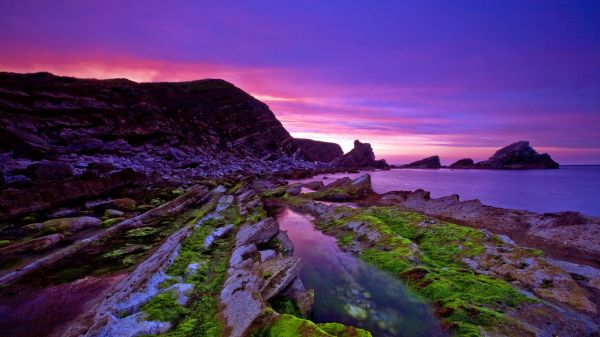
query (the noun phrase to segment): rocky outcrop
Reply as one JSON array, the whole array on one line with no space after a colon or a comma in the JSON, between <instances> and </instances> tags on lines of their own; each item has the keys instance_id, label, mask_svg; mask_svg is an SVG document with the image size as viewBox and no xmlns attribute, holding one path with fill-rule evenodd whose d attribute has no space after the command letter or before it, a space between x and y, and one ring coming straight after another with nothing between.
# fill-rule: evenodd
<instances>
[{"instance_id":1,"label":"rocky outcrop","mask_svg":"<svg viewBox=\"0 0 600 337\"><path fill-rule=\"evenodd\" d=\"M541 214L523 210L506 209L483 205L479 200L471 200L461 201L456 194L438 198L431 198L429 191L417 190L413 192L407 191L385 193L377 203L381 205L400 205L423 213L428 215L451 220L455 222L473 227L484 228L499 233L508 235L517 242L530 246L542 248L552 256L559 258L577 261L600 267L600 218L586 216L576 212L545 213Z\"/></svg>"},{"instance_id":2,"label":"rocky outcrop","mask_svg":"<svg viewBox=\"0 0 600 337\"><path fill-rule=\"evenodd\" d=\"M347 177L341 178L323 187L316 192L306 193L305 196L315 200L334 201L339 201L337 202L357 200L374 193L371 183L371 178L369 174L365 174L353 180Z\"/></svg>"},{"instance_id":3,"label":"rocky outcrop","mask_svg":"<svg viewBox=\"0 0 600 337\"><path fill-rule=\"evenodd\" d=\"M531 147L528 141L519 141L503 148L499 150L491 157L485 161L479 162L475 165L479 168L504 169L555 169L559 168L559 164L553 160L547 153L540 154Z\"/></svg>"},{"instance_id":4,"label":"rocky outcrop","mask_svg":"<svg viewBox=\"0 0 600 337\"><path fill-rule=\"evenodd\" d=\"M371 146L369 143L362 143L358 140L354 140L354 148L349 152L345 154L340 158L336 159L333 164L339 167L356 169L359 168L388 168L388 164L383 160L375 160L375 155Z\"/></svg>"},{"instance_id":5,"label":"rocky outcrop","mask_svg":"<svg viewBox=\"0 0 600 337\"><path fill-rule=\"evenodd\" d=\"M440 159L438 155L429 157L407 164L399 166L399 168L404 168L425 169L437 169L441 168Z\"/></svg>"},{"instance_id":6,"label":"rocky outcrop","mask_svg":"<svg viewBox=\"0 0 600 337\"><path fill-rule=\"evenodd\" d=\"M559 168L559 164L553 160L547 153L540 154L531 147L528 141L519 141L503 148L499 150L491 157L488 160L475 163L469 158L461 159L449 166L452 169L555 169Z\"/></svg>"},{"instance_id":7,"label":"rocky outcrop","mask_svg":"<svg viewBox=\"0 0 600 337\"><path fill-rule=\"evenodd\" d=\"M226 336L239 337L247 336L252 332L265 326L276 318L277 314L271 310L267 310L269 300L285 291L290 298L300 301L298 305L308 311L307 304L312 304L312 297L306 291L301 284L297 282L300 270L300 259L292 256L277 255L273 250L257 251L257 245L263 245L283 234L279 230L279 226L275 219L269 218L254 224L246 224L241 227L236 235L235 246L230 257L228 275L220 295L222 314L226 325L225 332ZM282 254L286 250L279 249Z\"/></svg>"},{"instance_id":8,"label":"rocky outcrop","mask_svg":"<svg viewBox=\"0 0 600 337\"><path fill-rule=\"evenodd\" d=\"M474 168L475 163L474 162L473 160L469 158L464 158L466 159L461 159L450 165L448 168L453 169L465 169Z\"/></svg>"},{"instance_id":9,"label":"rocky outcrop","mask_svg":"<svg viewBox=\"0 0 600 337\"><path fill-rule=\"evenodd\" d=\"M336 159L341 157L343 154L343 150L339 144L308 139L296 138L295 137L295 141L298 145L302 154L305 159L311 161L330 162Z\"/></svg>"}]
</instances>

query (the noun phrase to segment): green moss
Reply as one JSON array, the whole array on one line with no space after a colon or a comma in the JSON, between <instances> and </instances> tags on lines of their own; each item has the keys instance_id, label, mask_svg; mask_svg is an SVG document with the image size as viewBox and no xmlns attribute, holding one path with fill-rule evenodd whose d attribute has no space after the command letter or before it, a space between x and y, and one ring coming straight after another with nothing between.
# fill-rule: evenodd
<instances>
[{"instance_id":1,"label":"green moss","mask_svg":"<svg viewBox=\"0 0 600 337\"><path fill-rule=\"evenodd\" d=\"M282 298L278 298L270 302L273 310L280 314L287 314L292 315L298 317L303 317L300 311L293 300L289 299Z\"/></svg>"},{"instance_id":2,"label":"green moss","mask_svg":"<svg viewBox=\"0 0 600 337\"><path fill-rule=\"evenodd\" d=\"M254 210L252 214L249 215L246 219L248 223L255 223L260 221L266 218L267 217L267 213L261 205Z\"/></svg>"},{"instance_id":3,"label":"green moss","mask_svg":"<svg viewBox=\"0 0 600 337\"><path fill-rule=\"evenodd\" d=\"M410 265L410 263L404 259L406 257L407 253L405 249L400 248L389 251L381 251L377 249L367 249L360 253L360 258L376 266L381 269L397 274L407 269Z\"/></svg>"},{"instance_id":4,"label":"green moss","mask_svg":"<svg viewBox=\"0 0 600 337\"><path fill-rule=\"evenodd\" d=\"M230 194L235 194L241 190L246 184L246 182L245 180L241 180L235 185L229 189L227 193Z\"/></svg>"},{"instance_id":5,"label":"green moss","mask_svg":"<svg viewBox=\"0 0 600 337\"><path fill-rule=\"evenodd\" d=\"M156 320L166 322L174 322L181 316L188 313L188 309L178 304L175 295L171 292L164 292L152 298L152 299L140 309L148 314L148 320Z\"/></svg>"},{"instance_id":6,"label":"green moss","mask_svg":"<svg viewBox=\"0 0 600 337\"><path fill-rule=\"evenodd\" d=\"M161 231L161 228L151 227L142 227L138 228L132 229L127 232L125 236L128 237L132 238L137 237L143 237L152 235L156 234Z\"/></svg>"},{"instance_id":7,"label":"green moss","mask_svg":"<svg viewBox=\"0 0 600 337\"><path fill-rule=\"evenodd\" d=\"M21 217L21 222L24 223L34 223L38 221L39 217L37 214L33 213L27 215L22 218Z\"/></svg>"},{"instance_id":8,"label":"green moss","mask_svg":"<svg viewBox=\"0 0 600 337\"><path fill-rule=\"evenodd\" d=\"M345 326L341 324L336 323L316 324L311 321L286 314L281 314L271 327L265 332L259 335L266 337L343 337L357 336L358 337L371 337L370 333L364 330Z\"/></svg>"},{"instance_id":9,"label":"green moss","mask_svg":"<svg viewBox=\"0 0 600 337\"><path fill-rule=\"evenodd\" d=\"M360 258L402 279L418 293L439 307L440 316L451 326L454 334L461 336L479 336L481 328L500 326L506 321L503 312L524 302L532 301L506 281L475 273L462 262L463 258L476 256L485 252L485 235L480 231L472 228L444 222L422 223L427 218L420 214L393 207L373 207L349 211L335 220L317 219L316 225L326 232L335 235L342 246L347 245L353 238L354 233L344 225L352 221L360 221L381 233L382 237L376 244L360 253ZM526 252L534 256L536 252ZM415 243L419 250L413 249Z\"/></svg>"},{"instance_id":10,"label":"green moss","mask_svg":"<svg viewBox=\"0 0 600 337\"><path fill-rule=\"evenodd\" d=\"M107 228L112 226L116 223L120 221L122 219L116 218L112 218L110 219L109 219L102 221L101 227L103 228Z\"/></svg>"},{"instance_id":11,"label":"green moss","mask_svg":"<svg viewBox=\"0 0 600 337\"><path fill-rule=\"evenodd\" d=\"M176 197L180 196L184 194L184 191L180 189L173 189L175 190L171 190L171 195L175 197Z\"/></svg>"},{"instance_id":12,"label":"green moss","mask_svg":"<svg viewBox=\"0 0 600 337\"><path fill-rule=\"evenodd\" d=\"M287 188L287 186L280 186L273 189L268 190L261 193L261 196L265 198L276 197L280 197L284 195Z\"/></svg>"},{"instance_id":13,"label":"green moss","mask_svg":"<svg viewBox=\"0 0 600 337\"><path fill-rule=\"evenodd\" d=\"M349 232L338 238L338 243L342 246L348 246L354 241L355 237L355 236L354 232Z\"/></svg>"},{"instance_id":14,"label":"green moss","mask_svg":"<svg viewBox=\"0 0 600 337\"><path fill-rule=\"evenodd\" d=\"M351 327L338 323L321 323L316 325L323 330L331 335L339 337L369 337L372 335L367 331Z\"/></svg>"},{"instance_id":15,"label":"green moss","mask_svg":"<svg viewBox=\"0 0 600 337\"><path fill-rule=\"evenodd\" d=\"M11 243L11 241L9 240L0 240L0 247L5 246Z\"/></svg>"}]
</instances>

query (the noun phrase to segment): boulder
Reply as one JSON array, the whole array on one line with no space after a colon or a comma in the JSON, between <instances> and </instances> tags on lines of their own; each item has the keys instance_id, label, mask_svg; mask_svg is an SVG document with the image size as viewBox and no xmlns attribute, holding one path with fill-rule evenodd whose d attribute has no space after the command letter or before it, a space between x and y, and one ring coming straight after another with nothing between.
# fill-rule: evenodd
<instances>
[{"instance_id":1,"label":"boulder","mask_svg":"<svg viewBox=\"0 0 600 337\"><path fill-rule=\"evenodd\" d=\"M274 237L279 233L279 228L278 224L276 220L270 217L254 224L246 224L241 227L238 232L236 236L236 246L241 246L249 244L257 244L266 243Z\"/></svg>"},{"instance_id":2,"label":"boulder","mask_svg":"<svg viewBox=\"0 0 600 337\"><path fill-rule=\"evenodd\" d=\"M301 153L306 160L311 161L330 162L341 157L343 153L341 146L335 143L325 142L308 139L295 138L294 140L298 145L300 149Z\"/></svg>"},{"instance_id":3,"label":"boulder","mask_svg":"<svg viewBox=\"0 0 600 337\"><path fill-rule=\"evenodd\" d=\"M69 232L73 233L90 227L99 227L103 222L99 219L94 217L86 216L81 217L61 218L48 220L42 223L32 224L25 226L26 229L32 231L39 231L62 232Z\"/></svg>"},{"instance_id":4,"label":"boulder","mask_svg":"<svg viewBox=\"0 0 600 337\"><path fill-rule=\"evenodd\" d=\"M306 183L303 185L304 187L312 190L317 191L324 187L324 183L321 181L312 181L307 183Z\"/></svg>"},{"instance_id":5,"label":"boulder","mask_svg":"<svg viewBox=\"0 0 600 337\"><path fill-rule=\"evenodd\" d=\"M290 184L286 189L285 193L292 196L297 196L301 194L303 185L300 183L293 183L295 184Z\"/></svg>"},{"instance_id":6,"label":"boulder","mask_svg":"<svg viewBox=\"0 0 600 337\"><path fill-rule=\"evenodd\" d=\"M473 160L469 158L464 158L466 159L461 159L450 165L449 168L454 169L464 169L475 168L475 164Z\"/></svg>"},{"instance_id":7,"label":"boulder","mask_svg":"<svg viewBox=\"0 0 600 337\"><path fill-rule=\"evenodd\" d=\"M476 164L477 168L498 169L555 169L559 168L559 164L553 160L547 153L540 154L531 147L528 141L518 141L499 150L491 157L485 161L479 162Z\"/></svg>"},{"instance_id":8,"label":"boulder","mask_svg":"<svg viewBox=\"0 0 600 337\"><path fill-rule=\"evenodd\" d=\"M439 156L435 155L437 156L433 156L425 158L424 159L413 162L412 163L399 166L399 168L404 168L425 169L437 169L441 168L440 160Z\"/></svg>"},{"instance_id":9,"label":"boulder","mask_svg":"<svg viewBox=\"0 0 600 337\"><path fill-rule=\"evenodd\" d=\"M290 256L280 256L268 260L261 264L260 267L261 275L263 276L264 282L260 290L262 298L267 301L279 294L284 289L296 278L298 277L301 267L301 262L299 258Z\"/></svg>"}]
</instances>

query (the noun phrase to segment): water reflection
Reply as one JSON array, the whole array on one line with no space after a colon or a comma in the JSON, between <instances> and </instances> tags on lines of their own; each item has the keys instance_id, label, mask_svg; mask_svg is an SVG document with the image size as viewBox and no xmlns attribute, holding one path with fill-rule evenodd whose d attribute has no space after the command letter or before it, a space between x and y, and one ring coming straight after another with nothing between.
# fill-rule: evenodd
<instances>
[{"instance_id":1,"label":"water reflection","mask_svg":"<svg viewBox=\"0 0 600 337\"><path fill-rule=\"evenodd\" d=\"M311 217L286 209L279 214L278 219L282 230L286 230L295 247L294 255L303 258L301 278L306 287L315 289L315 302L312 319L317 322L339 322L368 330L375 336L443 336L438 321L433 315L430 307L421 301L396 279L351 255L340 250L334 238L326 235L314 228Z\"/></svg>"}]
</instances>

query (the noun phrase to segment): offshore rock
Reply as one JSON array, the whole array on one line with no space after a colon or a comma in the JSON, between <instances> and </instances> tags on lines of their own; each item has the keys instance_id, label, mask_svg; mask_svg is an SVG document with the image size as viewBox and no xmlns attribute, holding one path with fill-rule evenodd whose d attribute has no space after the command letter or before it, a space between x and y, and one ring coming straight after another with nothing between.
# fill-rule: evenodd
<instances>
[{"instance_id":1,"label":"offshore rock","mask_svg":"<svg viewBox=\"0 0 600 337\"><path fill-rule=\"evenodd\" d=\"M475 165L479 168L504 169L555 169L559 168L559 164L553 160L547 153L540 154L531 147L528 141L519 141L503 148L499 150L491 157L487 160L478 163Z\"/></svg>"},{"instance_id":2,"label":"offshore rock","mask_svg":"<svg viewBox=\"0 0 600 337\"><path fill-rule=\"evenodd\" d=\"M449 168L454 169L466 169L475 168L475 164L473 160L469 158L464 158L466 159L461 159L450 165Z\"/></svg>"},{"instance_id":3,"label":"offshore rock","mask_svg":"<svg viewBox=\"0 0 600 337\"><path fill-rule=\"evenodd\" d=\"M356 169L361 168L389 168L385 160L375 160L375 155L371 146L369 143L362 143L358 140L354 140L354 148L349 152L334 161L333 160L333 164L339 167L348 168L352 168Z\"/></svg>"},{"instance_id":4,"label":"offshore rock","mask_svg":"<svg viewBox=\"0 0 600 337\"><path fill-rule=\"evenodd\" d=\"M399 168L406 168L427 169L437 169L441 168L440 160L439 156L435 155L437 156L433 156L425 158L424 159L413 162L412 163L399 166Z\"/></svg>"}]
</instances>

